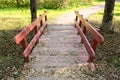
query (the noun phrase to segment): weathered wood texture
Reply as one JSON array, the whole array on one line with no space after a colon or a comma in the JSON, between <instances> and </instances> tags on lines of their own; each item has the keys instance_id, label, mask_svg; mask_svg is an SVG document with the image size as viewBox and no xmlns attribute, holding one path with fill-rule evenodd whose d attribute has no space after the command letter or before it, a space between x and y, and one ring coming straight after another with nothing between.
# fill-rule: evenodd
<instances>
[{"instance_id":1,"label":"weathered wood texture","mask_svg":"<svg viewBox=\"0 0 120 80\"><path fill-rule=\"evenodd\" d=\"M93 27L92 26L92 25L87 22L79 13L78 11L75 11L76 16L75 23L75 27L77 27L78 32L80 35L82 39L82 41L84 44L89 54L89 58L88 62L93 62L94 60L95 53L97 46L97 44L102 44L104 41L104 39L102 35ZM89 32L92 36L93 40L91 44L90 43L86 37L85 34L87 29L88 32L89 30ZM82 25L83 27L84 28L81 27ZM79 23L78 21L79 19Z\"/></svg>"},{"instance_id":2,"label":"weathered wood texture","mask_svg":"<svg viewBox=\"0 0 120 80\"><path fill-rule=\"evenodd\" d=\"M24 29L19 32L14 38L14 40L17 45L21 43L24 51L23 53L24 55L25 62L29 62L29 54L37 41L38 41L39 38L42 34L44 30L47 25L47 12L45 11L41 16L40 14L39 18L35 19L31 24ZM26 40L27 34L28 36L30 32L33 31L34 29L36 34L29 44L28 44ZM38 24L40 24L40 28L38 31ZM45 22L43 24L43 18L45 18Z\"/></svg>"}]
</instances>

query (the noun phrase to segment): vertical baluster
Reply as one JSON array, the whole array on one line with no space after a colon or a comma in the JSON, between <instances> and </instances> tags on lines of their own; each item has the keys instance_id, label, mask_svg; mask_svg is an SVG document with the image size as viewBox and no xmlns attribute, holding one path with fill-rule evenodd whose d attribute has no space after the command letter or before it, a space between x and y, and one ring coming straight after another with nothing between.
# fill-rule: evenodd
<instances>
[{"instance_id":1,"label":"vertical baluster","mask_svg":"<svg viewBox=\"0 0 120 80\"><path fill-rule=\"evenodd\" d=\"M45 17L45 21L47 21L47 16L46 12L48 11L44 11L45 15L46 13Z\"/></svg>"},{"instance_id":2,"label":"vertical baluster","mask_svg":"<svg viewBox=\"0 0 120 80\"><path fill-rule=\"evenodd\" d=\"M21 42L21 43L23 50L25 50L28 44L27 45L27 41L25 37ZM29 56L25 57L23 54L24 60L24 62L29 62ZM19 30L20 33L23 29L20 29L22 30Z\"/></svg>"},{"instance_id":3,"label":"vertical baluster","mask_svg":"<svg viewBox=\"0 0 120 80\"><path fill-rule=\"evenodd\" d=\"M78 16L76 15L75 21L77 22L78 20ZM74 25L75 27L76 29L76 25Z\"/></svg>"},{"instance_id":4,"label":"vertical baluster","mask_svg":"<svg viewBox=\"0 0 120 80\"><path fill-rule=\"evenodd\" d=\"M45 21L47 21L47 11L44 11L45 15ZM47 25L46 26L47 28Z\"/></svg>"},{"instance_id":5,"label":"vertical baluster","mask_svg":"<svg viewBox=\"0 0 120 80\"><path fill-rule=\"evenodd\" d=\"M96 51L97 46L97 42L94 38L91 45L94 51ZM95 29L99 32L100 32L100 29Z\"/></svg>"},{"instance_id":6,"label":"vertical baluster","mask_svg":"<svg viewBox=\"0 0 120 80\"><path fill-rule=\"evenodd\" d=\"M41 20L40 22L40 26L41 28L43 24L43 20ZM42 19L41 15L40 16Z\"/></svg>"},{"instance_id":7,"label":"vertical baluster","mask_svg":"<svg viewBox=\"0 0 120 80\"><path fill-rule=\"evenodd\" d=\"M35 28L35 32L37 35L38 30L38 26L36 24Z\"/></svg>"}]
</instances>

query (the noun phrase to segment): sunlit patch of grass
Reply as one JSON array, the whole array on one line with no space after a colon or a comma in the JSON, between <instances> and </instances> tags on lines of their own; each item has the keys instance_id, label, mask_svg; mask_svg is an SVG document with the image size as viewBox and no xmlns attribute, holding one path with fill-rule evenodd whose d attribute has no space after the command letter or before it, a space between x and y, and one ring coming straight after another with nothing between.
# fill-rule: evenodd
<instances>
[{"instance_id":1,"label":"sunlit patch of grass","mask_svg":"<svg viewBox=\"0 0 120 80\"><path fill-rule=\"evenodd\" d=\"M6 9L0 9L0 23L1 21L0 25L0 27L1 25L0 30L12 30L20 28L25 26L29 24L27 23L30 23L30 11L27 9L21 9L17 8L19 9L15 8L10 8Z\"/></svg>"},{"instance_id":2,"label":"sunlit patch of grass","mask_svg":"<svg viewBox=\"0 0 120 80\"><path fill-rule=\"evenodd\" d=\"M29 8L7 8L9 9L6 8L4 9L0 9L0 23L1 21L0 26L1 24L0 30L10 30L19 29L26 26L26 25L30 24L31 19L30 15L31 17L31 14ZM61 9L56 9L54 10L50 9L46 10L48 11L48 19L50 20L55 18L56 17L71 11L75 11L73 10L84 8L89 6L91 5L84 5L86 6L78 7L69 8ZM45 9L38 9L37 12L38 15L36 16L38 16L43 13Z\"/></svg>"},{"instance_id":3,"label":"sunlit patch of grass","mask_svg":"<svg viewBox=\"0 0 120 80\"><path fill-rule=\"evenodd\" d=\"M119 2L115 4L114 10L113 23L113 24L115 31L120 31L120 26L119 28L120 22L120 9L119 11L120 7L120 2ZM104 11L103 10L89 17L89 21L92 22L96 22L96 26L95 24L92 24L96 27L99 27L99 24L101 24L103 16Z\"/></svg>"},{"instance_id":4,"label":"sunlit patch of grass","mask_svg":"<svg viewBox=\"0 0 120 80\"><path fill-rule=\"evenodd\" d=\"M120 2L115 4L114 13L114 17L116 20L120 20L120 9L119 11L120 7Z\"/></svg>"}]
</instances>

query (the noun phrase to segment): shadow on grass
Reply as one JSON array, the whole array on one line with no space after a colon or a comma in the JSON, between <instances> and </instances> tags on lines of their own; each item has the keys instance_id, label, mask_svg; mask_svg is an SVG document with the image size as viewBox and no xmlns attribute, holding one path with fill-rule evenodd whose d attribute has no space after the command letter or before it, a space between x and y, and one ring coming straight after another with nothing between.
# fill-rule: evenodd
<instances>
[{"instance_id":1,"label":"shadow on grass","mask_svg":"<svg viewBox=\"0 0 120 80\"><path fill-rule=\"evenodd\" d=\"M120 13L114 13L114 16L120 16ZM99 15L103 15L103 13L101 12L98 13Z\"/></svg>"},{"instance_id":2,"label":"shadow on grass","mask_svg":"<svg viewBox=\"0 0 120 80\"><path fill-rule=\"evenodd\" d=\"M120 63L119 65L120 59L120 31L116 29L119 29L120 29L120 28L116 28L115 33L114 31L114 33L107 33L101 32L104 37L105 41L104 44L103 44L99 46L98 47L95 57L96 70L95 72L100 74L101 76L105 77L106 80L119 80L120 78ZM96 24L96 22L94 21L91 22L93 26L94 24L96 28L99 28L100 23ZM117 26L118 23L114 24L116 25L115 27L117 27Z\"/></svg>"},{"instance_id":3,"label":"shadow on grass","mask_svg":"<svg viewBox=\"0 0 120 80\"><path fill-rule=\"evenodd\" d=\"M14 78L14 79L19 77L20 76L20 72L23 66L23 62L22 49L20 45L18 46L14 44L13 37L16 35L17 31L15 30L0 30L0 79L4 79L5 80L10 78L10 77Z\"/></svg>"},{"instance_id":4,"label":"shadow on grass","mask_svg":"<svg viewBox=\"0 0 120 80\"><path fill-rule=\"evenodd\" d=\"M115 16L120 16L120 13L114 13Z\"/></svg>"},{"instance_id":5,"label":"shadow on grass","mask_svg":"<svg viewBox=\"0 0 120 80\"><path fill-rule=\"evenodd\" d=\"M23 54L23 50L21 44L20 45L16 45L14 42L13 38L14 38L17 33L18 35L18 30L0 30L0 65L1 63L0 68L0 79L9 80L7 79L12 78L16 80L16 79L19 80L19 75L20 77L21 71L22 70L24 63L23 56L22 52ZM32 38L34 37L35 31L33 30L27 37L27 42L29 43Z\"/></svg>"}]
</instances>

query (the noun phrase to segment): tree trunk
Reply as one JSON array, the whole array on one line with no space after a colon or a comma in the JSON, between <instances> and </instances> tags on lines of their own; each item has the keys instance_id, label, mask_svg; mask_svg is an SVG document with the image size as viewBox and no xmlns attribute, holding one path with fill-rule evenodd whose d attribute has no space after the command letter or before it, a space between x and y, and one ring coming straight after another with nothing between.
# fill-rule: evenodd
<instances>
[{"instance_id":1,"label":"tree trunk","mask_svg":"<svg viewBox=\"0 0 120 80\"><path fill-rule=\"evenodd\" d=\"M37 9L36 11L37 7L36 0L30 0L30 4L31 16L31 22L33 22L37 17Z\"/></svg>"},{"instance_id":2,"label":"tree trunk","mask_svg":"<svg viewBox=\"0 0 120 80\"><path fill-rule=\"evenodd\" d=\"M103 18L102 23L100 27L100 29L104 32L108 32L113 31L113 27L112 23L113 17L114 8L115 0L105 0L105 5Z\"/></svg>"}]
</instances>

